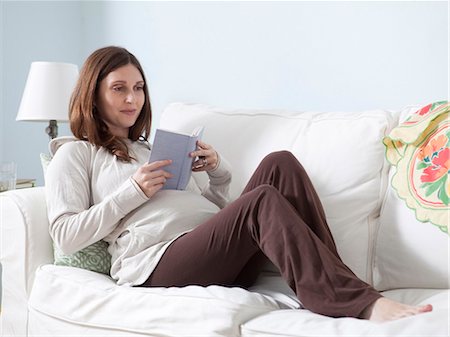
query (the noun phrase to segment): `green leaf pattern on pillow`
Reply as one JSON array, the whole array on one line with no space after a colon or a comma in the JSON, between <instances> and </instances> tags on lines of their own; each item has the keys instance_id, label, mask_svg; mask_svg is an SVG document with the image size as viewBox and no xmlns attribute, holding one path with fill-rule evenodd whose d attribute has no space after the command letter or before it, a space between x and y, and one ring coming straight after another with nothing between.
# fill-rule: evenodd
<instances>
[{"instance_id":1,"label":"green leaf pattern on pillow","mask_svg":"<svg viewBox=\"0 0 450 337\"><path fill-rule=\"evenodd\" d=\"M107 250L109 244L102 240L97 242L73 254L67 255L63 254L54 244L54 264L56 265L76 267L84 269L109 275L111 266L111 256Z\"/></svg>"}]
</instances>

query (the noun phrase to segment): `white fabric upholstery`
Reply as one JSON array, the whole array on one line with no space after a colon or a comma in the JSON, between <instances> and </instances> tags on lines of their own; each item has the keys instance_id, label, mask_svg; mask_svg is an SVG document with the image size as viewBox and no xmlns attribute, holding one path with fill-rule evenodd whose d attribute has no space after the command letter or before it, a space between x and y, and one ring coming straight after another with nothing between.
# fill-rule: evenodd
<instances>
[{"instance_id":1,"label":"white fabric upholstery","mask_svg":"<svg viewBox=\"0 0 450 337\"><path fill-rule=\"evenodd\" d=\"M449 288L449 262L450 242L448 234L443 232L435 225L418 221L415 216L414 211L406 207L404 201L399 198L394 190L390 186L380 216L380 227L376 244L375 257L374 284L377 289L382 290L401 288Z\"/></svg>"},{"instance_id":2,"label":"white fabric upholstery","mask_svg":"<svg viewBox=\"0 0 450 337\"><path fill-rule=\"evenodd\" d=\"M3 336L64 336L68 335L113 336L303 336L347 336L351 335L406 336L448 336L449 292L445 286L448 257L439 243L439 259L425 261L416 246L427 240L431 246L437 239L429 232L415 231L413 238L404 226L400 232L396 226L410 222L412 214L401 201L392 202L388 185L388 171L381 139L395 124L400 114L383 111L345 112L296 112L269 110L229 110L197 104L177 104L168 105L161 118L161 127L189 132L199 125L206 125L204 140L214 145L233 165L232 195L237 197L259 161L269 152L284 149L291 150L304 165L322 198L332 231L343 259L362 278L383 289L410 288L388 291L386 295L412 304L432 303L435 309L432 313L384 324L376 324L352 318L333 319L314 314L304 309L292 310L300 307L299 301L283 281L273 273L264 273L250 291L236 288L210 287L161 288L145 289L118 286L105 275L69 267L53 266L52 244L49 236L44 191L42 187L0 193L1 261L3 268L3 296L1 326ZM404 266L400 267L392 263L400 252ZM446 289L410 289L419 285L425 287L439 286ZM421 276L413 282L413 269ZM196 175L198 182L204 182L200 176Z\"/></svg>"},{"instance_id":3,"label":"white fabric upholstery","mask_svg":"<svg viewBox=\"0 0 450 337\"><path fill-rule=\"evenodd\" d=\"M5 335L26 335L27 327L27 313L28 299L34 279L34 272L41 263L53 263L52 243L48 231L48 224L44 192L42 187L33 188L6 192L0 194L0 210L1 242L0 257L3 270L2 277L2 311L1 315L2 325L2 331Z\"/></svg>"},{"instance_id":4,"label":"white fabric upholstery","mask_svg":"<svg viewBox=\"0 0 450 337\"><path fill-rule=\"evenodd\" d=\"M449 290L435 290L410 289L391 291L383 293L386 297L416 305L430 303L434 306L434 312L380 324L353 318L343 318L333 319L312 313L306 310L278 310L258 317L244 324L241 330L242 336L249 337L268 337L279 336L292 337L297 336L306 337L329 336L376 336L441 337L449 335L449 319L448 298L450 294Z\"/></svg>"},{"instance_id":5,"label":"white fabric upholstery","mask_svg":"<svg viewBox=\"0 0 450 337\"><path fill-rule=\"evenodd\" d=\"M177 336L182 330L184 335L225 336L234 336L239 334L239 326L249 319L279 308L275 301L260 294L247 291L240 288L231 288L216 286L203 287L197 286L190 286L182 288L150 288L120 287L108 276L77 268L46 265L37 270L32 294L30 300L30 308L34 311L62 320L87 326L94 326L137 333L151 332L156 335Z\"/></svg>"}]
</instances>

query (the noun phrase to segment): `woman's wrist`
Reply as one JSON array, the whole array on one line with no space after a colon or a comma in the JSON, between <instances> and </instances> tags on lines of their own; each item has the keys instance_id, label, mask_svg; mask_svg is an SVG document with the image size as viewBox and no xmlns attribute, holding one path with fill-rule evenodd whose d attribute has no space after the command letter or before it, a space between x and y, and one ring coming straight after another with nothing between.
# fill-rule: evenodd
<instances>
[{"instance_id":1,"label":"woman's wrist","mask_svg":"<svg viewBox=\"0 0 450 337\"><path fill-rule=\"evenodd\" d=\"M207 171L208 172L215 172L218 168L220 164L221 160L220 161L220 157L217 151L215 151L216 156L217 160L214 167Z\"/></svg>"}]
</instances>

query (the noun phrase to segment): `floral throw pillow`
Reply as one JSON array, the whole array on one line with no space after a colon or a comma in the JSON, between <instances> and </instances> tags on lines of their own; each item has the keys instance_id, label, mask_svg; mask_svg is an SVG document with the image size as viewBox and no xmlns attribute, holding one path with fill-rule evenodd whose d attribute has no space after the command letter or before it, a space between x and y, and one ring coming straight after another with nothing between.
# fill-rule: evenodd
<instances>
[{"instance_id":1,"label":"floral throw pillow","mask_svg":"<svg viewBox=\"0 0 450 337\"><path fill-rule=\"evenodd\" d=\"M54 264L58 265L76 267L84 269L109 275L111 266L111 256L107 250L108 245L105 241L101 240L73 254L67 255L63 254L54 244Z\"/></svg>"},{"instance_id":2,"label":"floral throw pillow","mask_svg":"<svg viewBox=\"0 0 450 337\"><path fill-rule=\"evenodd\" d=\"M449 176L450 168L450 101L440 101L425 106L409 116L405 121L391 131L389 135L383 139L386 149L386 155L389 162L397 168L392 180L392 184L401 199L405 201L408 207L414 210L417 219L422 222L430 222L438 227L443 233L450 234L449 228L450 220L449 216L450 204L450 180Z\"/></svg>"}]
</instances>

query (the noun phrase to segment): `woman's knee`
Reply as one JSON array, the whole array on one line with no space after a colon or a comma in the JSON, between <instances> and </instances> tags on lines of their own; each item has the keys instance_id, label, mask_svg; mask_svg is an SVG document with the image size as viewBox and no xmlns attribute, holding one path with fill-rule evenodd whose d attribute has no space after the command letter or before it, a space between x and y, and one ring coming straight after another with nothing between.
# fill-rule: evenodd
<instances>
[{"instance_id":1,"label":"woman's knee","mask_svg":"<svg viewBox=\"0 0 450 337\"><path fill-rule=\"evenodd\" d=\"M264 198L267 197L278 197L280 194L278 190L273 186L269 184L263 184L258 186L251 191L251 193L253 193L255 197L258 196L260 196Z\"/></svg>"},{"instance_id":2,"label":"woman's knee","mask_svg":"<svg viewBox=\"0 0 450 337\"><path fill-rule=\"evenodd\" d=\"M266 164L279 166L287 166L288 168L295 164L296 165L300 164L296 157L289 151L285 150L281 150L281 151L272 152L265 157L262 162Z\"/></svg>"}]
</instances>

